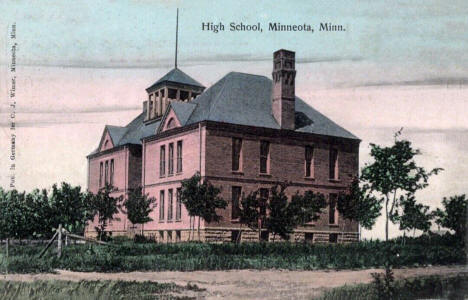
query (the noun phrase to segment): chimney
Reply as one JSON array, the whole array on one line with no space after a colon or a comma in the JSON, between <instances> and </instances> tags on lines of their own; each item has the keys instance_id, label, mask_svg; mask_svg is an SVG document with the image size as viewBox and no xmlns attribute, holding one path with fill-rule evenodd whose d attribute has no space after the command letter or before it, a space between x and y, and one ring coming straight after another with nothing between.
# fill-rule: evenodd
<instances>
[{"instance_id":1,"label":"chimney","mask_svg":"<svg viewBox=\"0 0 468 300\"><path fill-rule=\"evenodd\" d=\"M272 96L272 114L282 129L295 130L295 77L296 73L295 66L295 52L287 50L281 49L273 53L273 70L272 75L273 79Z\"/></svg>"}]
</instances>

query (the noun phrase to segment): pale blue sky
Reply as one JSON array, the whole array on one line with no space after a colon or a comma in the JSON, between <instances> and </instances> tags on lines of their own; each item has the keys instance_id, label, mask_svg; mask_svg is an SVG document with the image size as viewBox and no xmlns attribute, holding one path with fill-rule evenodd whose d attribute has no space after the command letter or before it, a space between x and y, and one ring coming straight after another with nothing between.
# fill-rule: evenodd
<instances>
[{"instance_id":1,"label":"pale blue sky","mask_svg":"<svg viewBox=\"0 0 468 300\"><path fill-rule=\"evenodd\" d=\"M213 61L238 60L269 60L273 49L285 47L296 50L300 61L314 61L318 60L341 61L348 60L392 64L402 67L395 70L398 74L387 74L389 78L375 78L376 81L421 80L433 78L465 78L468 65L468 39L466 31L468 27L468 1L462 1L254 1L56 1L2 1L0 8L2 12L2 26L5 31L5 23L16 22L21 40L22 63L38 65L94 67L150 67L165 66L173 64L174 48L175 8L180 7L180 64ZM262 23L265 32L221 32L216 34L201 31L201 22L224 22ZM312 24L317 32L276 33L266 31L269 22L279 22L283 24ZM346 25L347 32L342 33L330 33L318 32L319 22L329 22ZM414 64L419 67L402 68Z\"/></svg>"}]
</instances>

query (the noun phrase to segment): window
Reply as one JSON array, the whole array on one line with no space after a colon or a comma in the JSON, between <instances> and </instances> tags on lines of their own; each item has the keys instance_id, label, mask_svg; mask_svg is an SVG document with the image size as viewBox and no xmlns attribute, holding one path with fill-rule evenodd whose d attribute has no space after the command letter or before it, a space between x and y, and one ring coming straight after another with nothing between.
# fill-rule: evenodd
<instances>
[{"instance_id":1,"label":"window","mask_svg":"<svg viewBox=\"0 0 468 300\"><path fill-rule=\"evenodd\" d=\"M108 182L109 176L108 178L109 172L109 168L108 161L105 161L105 184L107 185L109 181Z\"/></svg>"},{"instance_id":2,"label":"window","mask_svg":"<svg viewBox=\"0 0 468 300\"><path fill-rule=\"evenodd\" d=\"M173 191L174 190L170 189L168 191L168 198L167 217L168 221L172 220L173 216Z\"/></svg>"},{"instance_id":3,"label":"window","mask_svg":"<svg viewBox=\"0 0 468 300\"><path fill-rule=\"evenodd\" d=\"M334 225L338 224L337 223L338 216L337 215L337 207L336 209L337 203L337 194L330 194L329 197L329 224Z\"/></svg>"},{"instance_id":4,"label":"window","mask_svg":"<svg viewBox=\"0 0 468 300\"><path fill-rule=\"evenodd\" d=\"M262 218L266 216L266 209L267 203L269 196L269 190L266 188L261 188L260 191L260 217Z\"/></svg>"},{"instance_id":5,"label":"window","mask_svg":"<svg viewBox=\"0 0 468 300\"><path fill-rule=\"evenodd\" d=\"M164 220L164 192L162 189L160 192L160 200L159 219L160 221Z\"/></svg>"},{"instance_id":6,"label":"window","mask_svg":"<svg viewBox=\"0 0 468 300\"><path fill-rule=\"evenodd\" d=\"M176 232L176 242L180 242L181 240L181 232L182 231L178 230Z\"/></svg>"},{"instance_id":7,"label":"window","mask_svg":"<svg viewBox=\"0 0 468 300\"><path fill-rule=\"evenodd\" d=\"M99 183L99 187L102 187L103 179L103 162L100 162L100 168Z\"/></svg>"},{"instance_id":8,"label":"window","mask_svg":"<svg viewBox=\"0 0 468 300\"><path fill-rule=\"evenodd\" d=\"M178 141L177 144L177 173L181 173L183 171L182 164L182 141Z\"/></svg>"},{"instance_id":9,"label":"window","mask_svg":"<svg viewBox=\"0 0 468 300\"><path fill-rule=\"evenodd\" d=\"M174 171L173 165L174 167L174 144L172 143L169 144L168 153L168 175L173 175L173 169Z\"/></svg>"},{"instance_id":10,"label":"window","mask_svg":"<svg viewBox=\"0 0 468 300\"><path fill-rule=\"evenodd\" d=\"M240 209L239 205L241 193L241 187L233 186L232 189L232 204L231 219L234 220L239 218L240 213Z\"/></svg>"},{"instance_id":11,"label":"window","mask_svg":"<svg viewBox=\"0 0 468 300\"><path fill-rule=\"evenodd\" d=\"M332 179L338 179L338 150L334 149L330 149L329 160L329 178Z\"/></svg>"},{"instance_id":12,"label":"window","mask_svg":"<svg viewBox=\"0 0 468 300\"><path fill-rule=\"evenodd\" d=\"M167 129L171 129L176 127L176 123L174 118L171 118L168 122L166 127Z\"/></svg>"},{"instance_id":13,"label":"window","mask_svg":"<svg viewBox=\"0 0 468 300\"><path fill-rule=\"evenodd\" d=\"M110 164L110 185L113 186L114 180L114 159L111 159Z\"/></svg>"},{"instance_id":14,"label":"window","mask_svg":"<svg viewBox=\"0 0 468 300\"><path fill-rule=\"evenodd\" d=\"M337 243L338 241L338 234L336 233L331 233L329 236L329 242L332 243Z\"/></svg>"},{"instance_id":15,"label":"window","mask_svg":"<svg viewBox=\"0 0 468 300\"><path fill-rule=\"evenodd\" d=\"M164 231L159 231L159 240L160 242L164 242Z\"/></svg>"},{"instance_id":16,"label":"window","mask_svg":"<svg viewBox=\"0 0 468 300\"><path fill-rule=\"evenodd\" d=\"M260 173L268 173L269 169L269 151L270 143L267 141L261 141L260 146Z\"/></svg>"},{"instance_id":17,"label":"window","mask_svg":"<svg viewBox=\"0 0 468 300\"><path fill-rule=\"evenodd\" d=\"M240 171L241 167L241 157L242 143L242 139L238 138L233 138L232 141L232 170L235 171Z\"/></svg>"},{"instance_id":18,"label":"window","mask_svg":"<svg viewBox=\"0 0 468 300\"><path fill-rule=\"evenodd\" d=\"M313 168L313 154L314 150L313 147L309 146L306 146L305 149L305 177L314 177Z\"/></svg>"},{"instance_id":19,"label":"window","mask_svg":"<svg viewBox=\"0 0 468 300\"><path fill-rule=\"evenodd\" d=\"M163 144L160 148L160 177L165 176L165 147Z\"/></svg>"},{"instance_id":20,"label":"window","mask_svg":"<svg viewBox=\"0 0 468 300\"><path fill-rule=\"evenodd\" d=\"M180 220L181 218L181 210L182 206L180 194L181 192L181 188L177 188L176 193L176 220Z\"/></svg>"}]
</instances>

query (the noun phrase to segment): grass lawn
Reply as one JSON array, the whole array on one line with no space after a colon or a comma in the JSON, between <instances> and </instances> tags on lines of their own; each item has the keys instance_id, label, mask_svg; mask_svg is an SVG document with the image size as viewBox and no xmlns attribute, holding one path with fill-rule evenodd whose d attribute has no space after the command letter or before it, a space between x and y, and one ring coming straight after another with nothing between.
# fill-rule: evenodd
<instances>
[{"instance_id":1,"label":"grass lawn","mask_svg":"<svg viewBox=\"0 0 468 300\"><path fill-rule=\"evenodd\" d=\"M461 243L454 242L453 238L433 236L402 240L398 239L387 242L371 241L349 244L313 244L291 243L245 243L239 244L227 243L223 244L191 243L165 244L147 243L137 244L129 241L105 245L70 245L65 247L62 258L58 260L51 250L41 259L37 257L43 246L25 246L15 245L10 247L10 256L8 262L9 273L32 273L49 272L55 269L92 272L167 271L254 269L262 270L271 269L306 270L329 269L356 269L382 267L388 262L395 267L458 264L463 264L465 259L464 250ZM0 272L6 272L6 259L0 260Z\"/></svg>"}]
</instances>

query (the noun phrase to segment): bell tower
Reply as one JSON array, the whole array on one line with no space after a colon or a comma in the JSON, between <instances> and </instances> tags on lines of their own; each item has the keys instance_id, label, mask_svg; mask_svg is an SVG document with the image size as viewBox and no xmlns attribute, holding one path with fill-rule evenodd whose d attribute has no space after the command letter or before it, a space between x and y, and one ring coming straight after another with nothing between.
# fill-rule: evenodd
<instances>
[{"instance_id":1,"label":"bell tower","mask_svg":"<svg viewBox=\"0 0 468 300\"><path fill-rule=\"evenodd\" d=\"M273 80L272 93L272 114L282 129L295 130L295 78L296 74L295 65L295 52L283 49L281 49L273 53L273 69L272 76Z\"/></svg>"},{"instance_id":2,"label":"bell tower","mask_svg":"<svg viewBox=\"0 0 468 300\"><path fill-rule=\"evenodd\" d=\"M187 102L191 101L203 92L205 88L203 85L182 71L178 67L178 10L177 8L176 27L175 49L174 68L148 88L146 90L148 97L147 101L144 101L145 122L152 122L161 119L170 103L176 101Z\"/></svg>"}]
</instances>

